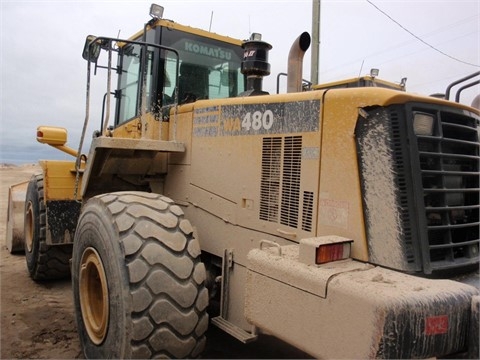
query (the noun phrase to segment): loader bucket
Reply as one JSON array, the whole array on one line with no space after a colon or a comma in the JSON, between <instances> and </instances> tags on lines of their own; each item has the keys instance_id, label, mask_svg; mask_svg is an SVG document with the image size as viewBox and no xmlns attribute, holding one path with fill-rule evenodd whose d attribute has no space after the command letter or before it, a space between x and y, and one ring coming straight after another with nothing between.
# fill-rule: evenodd
<instances>
[{"instance_id":1,"label":"loader bucket","mask_svg":"<svg viewBox=\"0 0 480 360\"><path fill-rule=\"evenodd\" d=\"M24 252L24 206L28 184L28 180L21 183L10 186L8 200L7 223L6 246L10 253L20 252Z\"/></svg>"}]
</instances>

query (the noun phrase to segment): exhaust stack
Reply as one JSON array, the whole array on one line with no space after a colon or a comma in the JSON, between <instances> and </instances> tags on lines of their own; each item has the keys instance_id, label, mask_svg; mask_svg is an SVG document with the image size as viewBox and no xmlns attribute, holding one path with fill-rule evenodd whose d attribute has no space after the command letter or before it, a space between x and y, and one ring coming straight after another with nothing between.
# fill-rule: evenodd
<instances>
[{"instance_id":1,"label":"exhaust stack","mask_svg":"<svg viewBox=\"0 0 480 360\"><path fill-rule=\"evenodd\" d=\"M296 92L300 92L302 89L303 58L305 53L308 49L311 42L311 38L308 32L303 32L294 42L291 46L288 58L287 85L287 93Z\"/></svg>"}]
</instances>

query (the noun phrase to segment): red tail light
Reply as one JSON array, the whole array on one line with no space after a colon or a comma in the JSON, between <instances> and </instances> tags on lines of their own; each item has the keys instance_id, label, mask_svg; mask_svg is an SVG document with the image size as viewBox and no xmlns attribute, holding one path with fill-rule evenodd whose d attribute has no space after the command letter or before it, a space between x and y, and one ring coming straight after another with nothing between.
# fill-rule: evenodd
<instances>
[{"instance_id":1,"label":"red tail light","mask_svg":"<svg viewBox=\"0 0 480 360\"><path fill-rule=\"evenodd\" d=\"M316 263L319 264L344 259L344 249L346 244L348 248L347 250L349 253L349 248L350 244L341 243L339 244L324 245L317 248L316 255Z\"/></svg>"},{"instance_id":2,"label":"red tail light","mask_svg":"<svg viewBox=\"0 0 480 360\"><path fill-rule=\"evenodd\" d=\"M312 238L300 239L300 246L299 257L300 261L309 265L317 265L327 263L333 261L347 259L350 257L351 251L351 244L353 240L337 236L330 235L332 236L324 236Z\"/></svg>"}]
</instances>

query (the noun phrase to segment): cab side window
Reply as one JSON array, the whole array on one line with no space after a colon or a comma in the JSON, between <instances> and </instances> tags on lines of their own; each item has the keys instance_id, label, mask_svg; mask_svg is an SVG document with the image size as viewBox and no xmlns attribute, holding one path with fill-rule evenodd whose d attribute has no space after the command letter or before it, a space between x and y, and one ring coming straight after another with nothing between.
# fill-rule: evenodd
<instances>
[{"instance_id":1,"label":"cab side window","mask_svg":"<svg viewBox=\"0 0 480 360\"><path fill-rule=\"evenodd\" d=\"M136 116L137 112L138 95L139 83L140 79L141 47L138 45L128 45L121 51L120 74L120 85L117 94L117 101L118 111L117 124L120 124Z\"/></svg>"}]
</instances>

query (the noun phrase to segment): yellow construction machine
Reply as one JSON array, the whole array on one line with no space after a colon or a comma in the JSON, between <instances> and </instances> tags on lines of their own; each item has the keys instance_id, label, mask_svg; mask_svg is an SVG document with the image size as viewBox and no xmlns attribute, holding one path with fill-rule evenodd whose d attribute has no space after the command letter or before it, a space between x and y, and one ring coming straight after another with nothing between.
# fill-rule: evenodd
<instances>
[{"instance_id":1,"label":"yellow construction machine","mask_svg":"<svg viewBox=\"0 0 480 360\"><path fill-rule=\"evenodd\" d=\"M17 217L11 216L10 235L23 233L28 270L34 281L71 276L78 331L85 358L197 357L205 347L207 327L213 324L246 344L267 332L318 358L422 358L478 355L478 320L480 296L476 287L452 279L461 273L478 282L479 250L479 110L437 97L415 95L371 78L303 89L301 61L311 42L308 32L295 39L288 58L287 94L268 94L262 87L263 77L271 74L267 56L271 47L258 33L243 41L186 26L162 18L163 8L152 4L151 18L138 33L127 39L88 36L83 53L88 63L87 110L78 152L68 147L66 129L39 126L36 139L73 155L72 161L40 161L42 172L31 179L26 190L23 227ZM81 152L89 119L91 73L104 69L107 81L102 116L87 153Z\"/></svg>"}]
</instances>

